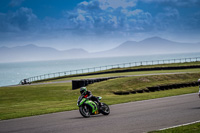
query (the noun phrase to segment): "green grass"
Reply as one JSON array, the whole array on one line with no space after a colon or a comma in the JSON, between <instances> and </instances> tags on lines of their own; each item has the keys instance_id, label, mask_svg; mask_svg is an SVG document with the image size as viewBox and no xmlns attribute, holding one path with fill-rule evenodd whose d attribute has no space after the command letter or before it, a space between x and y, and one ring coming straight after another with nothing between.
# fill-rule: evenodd
<instances>
[{"instance_id":1,"label":"green grass","mask_svg":"<svg viewBox=\"0 0 200 133\"><path fill-rule=\"evenodd\" d=\"M76 109L76 106L74 106L76 103L75 99L77 99L78 95L78 91L72 91L71 88L71 84L56 84L52 85L44 85L30 86L10 87L1 87L0 90L0 119L7 119L20 117L29 116L48 113L55 112L57 112L67 110L71 110Z\"/></svg>"},{"instance_id":2,"label":"green grass","mask_svg":"<svg viewBox=\"0 0 200 133\"><path fill-rule=\"evenodd\" d=\"M34 85L21 86L11 87L0 87L0 119L2 120L30 116L55 112L58 112L71 110L78 109L76 105L77 100L79 95L79 90L72 90L72 86L71 83L62 83L60 84ZM133 94L121 96L115 95L113 93L114 91L125 90L130 90L143 88L156 85L171 83L196 81L200 77L200 73L193 73L189 74L164 75L149 76L133 77L113 79L89 85L87 88L92 91L93 95L97 96L101 96L103 97L102 101L110 105L113 104L123 103L142 100L172 96L184 94L193 93L198 91L198 87L191 87L179 89L169 90L156 92L137 94Z\"/></svg>"},{"instance_id":3,"label":"green grass","mask_svg":"<svg viewBox=\"0 0 200 133\"><path fill-rule=\"evenodd\" d=\"M147 87L157 86L162 85L167 85L177 83L182 83L191 82L198 81L196 80L200 77L200 73L189 73L185 74L181 74L165 75L159 75L147 76L133 77L119 78L93 84L90 85L89 88L97 88L96 91L101 90L101 91L104 90L109 92L124 91L139 90L144 89Z\"/></svg>"},{"instance_id":4,"label":"green grass","mask_svg":"<svg viewBox=\"0 0 200 133\"><path fill-rule=\"evenodd\" d=\"M200 131L200 123L197 123L189 125L173 128L159 131L154 131L148 133L199 133Z\"/></svg>"}]
</instances>

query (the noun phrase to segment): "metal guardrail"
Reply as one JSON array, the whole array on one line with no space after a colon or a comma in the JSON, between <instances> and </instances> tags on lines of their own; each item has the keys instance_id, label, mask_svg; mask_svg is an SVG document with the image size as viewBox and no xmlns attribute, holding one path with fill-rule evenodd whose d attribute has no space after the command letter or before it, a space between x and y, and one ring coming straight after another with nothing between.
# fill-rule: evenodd
<instances>
[{"instance_id":1,"label":"metal guardrail","mask_svg":"<svg viewBox=\"0 0 200 133\"><path fill-rule=\"evenodd\" d=\"M200 57L195 57L193 58L188 58L172 59L160 60L146 61L134 62L126 63L111 65L95 67L82 69L74 70L59 72L52 73L40 75L39 76L35 76L24 79L20 81L20 84L25 80L30 83L36 81L48 79L53 78L57 78L65 76L80 74L88 73L92 72L96 72L98 71L111 69L118 68L125 68L139 66L151 65L166 64L177 63L194 62L200 61Z\"/></svg>"}]
</instances>

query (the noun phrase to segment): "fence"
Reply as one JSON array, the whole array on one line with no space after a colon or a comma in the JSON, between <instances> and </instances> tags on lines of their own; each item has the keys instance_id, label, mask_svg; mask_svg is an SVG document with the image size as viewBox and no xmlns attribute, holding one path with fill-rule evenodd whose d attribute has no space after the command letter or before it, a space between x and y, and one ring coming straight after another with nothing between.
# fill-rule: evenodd
<instances>
[{"instance_id":1,"label":"fence","mask_svg":"<svg viewBox=\"0 0 200 133\"><path fill-rule=\"evenodd\" d=\"M93 72L97 72L98 71L111 69L118 68L125 68L138 66L153 65L164 64L177 63L194 62L200 61L200 57L196 57L192 58L188 58L174 59L160 60L146 61L134 62L126 63L111 65L97 67L89 68L74 70L59 72L46 74L32 77L27 78L26 81L29 82L37 81L42 80L53 78L58 78L64 76L74 75L77 74L81 74ZM24 79L20 81L20 82L24 81Z\"/></svg>"}]
</instances>

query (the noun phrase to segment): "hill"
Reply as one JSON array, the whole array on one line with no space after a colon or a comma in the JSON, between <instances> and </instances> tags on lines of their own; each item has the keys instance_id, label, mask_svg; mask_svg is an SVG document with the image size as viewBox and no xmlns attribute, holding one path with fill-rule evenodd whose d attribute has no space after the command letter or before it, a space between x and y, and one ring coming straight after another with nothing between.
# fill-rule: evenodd
<instances>
[{"instance_id":1,"label":"hill","mask_svg":"<svg viewBox=\"0 0 200 133\"><path fill-rule=\"evenodd\" d=\"M61 51L57 50L53 48L47 47L41 47L31 44L30 45L20 46L15 47L11 48L3 47L0 48L0 62L8 62L25 61L30 61L47 60L65 59L76 58L81 58L79 57L85 58L83 57L88 57L89 53L86 51L82 49L73 49Z\"/></svg>"},{"instance_id":2,"label":"hill","mask_svg":"<svg viewBox=\"0 0 200 133\"><path fill-rule=\"evenodd\" d=\"M96 53L93 54L97 56L103 55L106 56L122 56L139 55L145 55L160 54L164 54L183 53L187 53L196 52L200 52L200 43L185 43L175 42L161 38L157 37L153 37L140 41L141 42L132 41L128 41L123 43L117 47L109 50Z\"/></svg>"},{"instance_id":3,"label":"hill","mask_svg":"<svg viewBox=\"0 0 200 133\"><path fill-rule=\"evenodd\" d=\"M176 42L157 37L152 37L138 42L134 41L127 41L123 43L117 47L106 51L91 53L88 52L83 49L73 49L60 51L53 48L47 47L41 47L31 44L23 46L19 46L11 48L5 47L0 47L0 62L8 62L23 61L27 61L48 60L66 59L79 58L89 58L100 57L121 56L129 56L142 55L163 54L187 53L198 52L200 52L200 43L184 43Z\"/></svg>"}]
</instances>

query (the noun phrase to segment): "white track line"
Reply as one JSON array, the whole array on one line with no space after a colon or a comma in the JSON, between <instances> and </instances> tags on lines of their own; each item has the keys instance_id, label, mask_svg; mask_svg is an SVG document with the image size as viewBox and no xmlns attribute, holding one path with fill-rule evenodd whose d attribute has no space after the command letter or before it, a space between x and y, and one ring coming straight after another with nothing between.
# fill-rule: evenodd
<instances>
[{"instance_id":1,"label":"white track line","mask_svg":"<svg viewBox=\"0 0 200 133\"><path fill-rule=\"evenodd\" d=\"M159 131L173 128L184 126L193 124L198 123L200 122L200 120L198 121L192 122L184 124L174 126L161 129L159 129Z\"/></svg>"}]
</instances>

